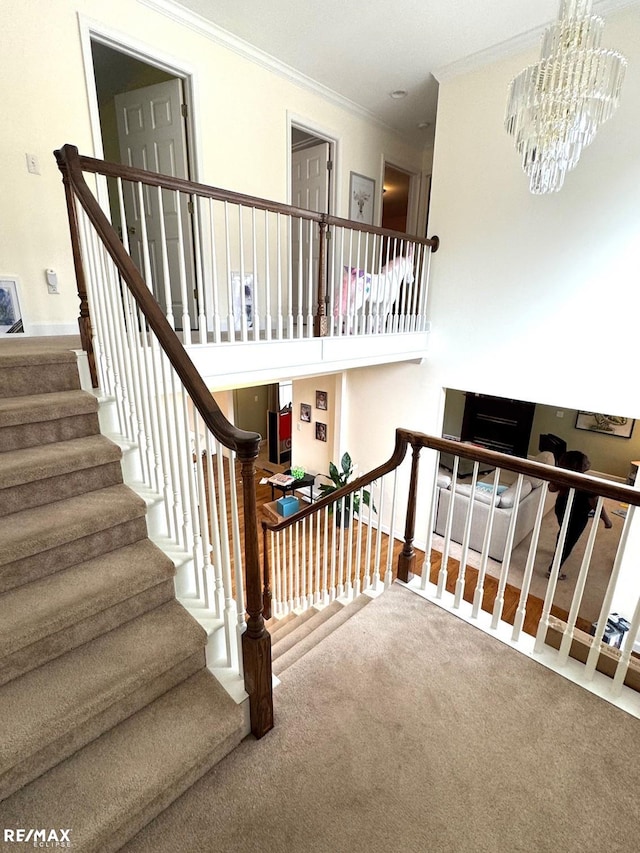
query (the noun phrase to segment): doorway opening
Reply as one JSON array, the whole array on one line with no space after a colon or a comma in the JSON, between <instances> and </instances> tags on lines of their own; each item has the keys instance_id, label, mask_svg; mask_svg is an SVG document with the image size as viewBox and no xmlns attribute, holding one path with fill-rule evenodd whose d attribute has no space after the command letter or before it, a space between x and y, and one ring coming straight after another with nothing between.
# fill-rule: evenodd
<instances>
[{"instance_id":1,"label":"doorway opening","mask_svg":"<svg viewBox=\"0 0 640 853\"><path fill-rule=\"evenodd\" d=\"M186 179L192 176L186 77L91 37L90 44L102 153L106 160ZM189 314L191 328L196 328L198 315L192 211L185 196L163 192L162 214L157 194L147 195L144 228L140 218L139 205L132 185L125 181L123 189L126 224L122 220L116 181L108 178L107 186L112 223L122 239L126 238L131 256L140 270L144 273L144 251L148 248L154 283L154 294L178 329L184 329L184 316ZM167 251L169 268L168 280L165 284L162 258L154 255L162 244L163 235ZM187 305L183 304L180 269L181 255L183 256L186 282ZM145 232L147 236L146 248L143 243Z\"/></svg>"},{"instance_id":2,"label":"doorway opening","mask_svg":"<svg viewBox=\"0 0 640 853\"><path fill-rule=\"evenodd\" d=\"M385 162L384 168L382 204L382 227L399 232L409 232L411 223L410 218L411 213L410 204L412 195L414 175Z\"/></svg>"}]
</instances>

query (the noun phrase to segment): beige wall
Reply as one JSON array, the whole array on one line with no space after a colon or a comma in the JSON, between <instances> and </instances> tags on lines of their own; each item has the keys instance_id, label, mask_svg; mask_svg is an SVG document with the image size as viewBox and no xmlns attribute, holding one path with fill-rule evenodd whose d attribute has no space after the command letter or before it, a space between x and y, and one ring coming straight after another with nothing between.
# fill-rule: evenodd
<instances>
[{"instance_id":1,"label":"beige wall","mask_svg":"<svg viewBox=\"0 0 640 853\"><path fill-rule=\"evenodd\" d=\"M640 135L640 7L608 15L603 40L628 56L628 71L618 112L601 129L560 192L546 196L531 195L515 149L503 126L507 86L514 75L537 57L536 49L440 84L429 232L440 234L441 248L433 257L429 307L433 330L429 365L442 385L556 406L640 416L640 395L632 378L637 356L635 321L640 305L637 259L640 255Z\"/></svg>"},{"instance_id":2,"label":"beige wall","mask_svg":"<svg viewBox=\"0 0 640 853\"><path fill-rule=\"evenodd\" d=\"M328 473L330 461L337 462L339 457L339 439L341 424L342 401L341 386L341 374L331 374L297 380L293 381L292 460L292 464L301 466L311 473ZM327 395L327 411L316 408L316 391L325 391ZM327 441L323 442L315 438L317 422L327 424ZM300 421L300 403L310 404L311 408L311 422Z\"/></svg>"},{"instance_id":3,"label":"beige wall","mask_svg":"<svg viewBox=\"0 0 640 853\"><path fill-rule=\"evenodd\" d=\"M414 171L421 171L423 153L403 143L395 134L256 64L199 33L132 0L60 0L44 3L39 0L5 0L0 6L3 86L0 96L4 120L0 129L0 166L4 187L0 199L0 274L19 276L25 326L30 333L73 330L76 326L77 306L61 179L51 152L68 141L89 155L94 151L81 44L81 26L90 21L97 29L160 58L167 64L193 72L198 178L211 184L287 202L287 123L290 116L313 122L338 138L338 215L346 213L350 170L374 177L379 187L383 156ZM58 273L61 293L56 296L47 295L44 269L53 267ZM35 154L40 160L41 175L28 174L24 154Z\"/></svg>"}]
</instances>

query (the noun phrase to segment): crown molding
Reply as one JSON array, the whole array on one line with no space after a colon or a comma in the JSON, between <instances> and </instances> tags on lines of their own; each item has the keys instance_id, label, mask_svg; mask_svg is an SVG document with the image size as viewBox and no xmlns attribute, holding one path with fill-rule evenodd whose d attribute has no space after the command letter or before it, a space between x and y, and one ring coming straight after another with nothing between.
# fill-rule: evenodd
<instances>
[{"instance_id":1,"label":"crown molding","mask_svg":"<svg viewBox=\"0 0 640 853\"><path fill-rule=\"evenodd\" d=\"M477 70L492 63L529 50L540 45L543 33L552 21L551 21L488 48L436 69L432 73L436 80L440 83ZM603 17L609 14L623 10L627 8L640 5L640 0L595 0L593 9L594 13Z\"/></svg>"},{"instance_id":2,"label":"crown molding","mask_svg":"<svg viewBox=\"0 0 640 853\"><path fill-rule=\"evenodd\" d=\"M296 85L311 91L337 106L372 122L390 132L400 135L398 130L385 122L372 112L283 62L208 20L202 16L187 9L174 0L136 0L139 4L149 8L211 40L215 43L266 69L292 82Z\"/></svg>"}]
</instances>

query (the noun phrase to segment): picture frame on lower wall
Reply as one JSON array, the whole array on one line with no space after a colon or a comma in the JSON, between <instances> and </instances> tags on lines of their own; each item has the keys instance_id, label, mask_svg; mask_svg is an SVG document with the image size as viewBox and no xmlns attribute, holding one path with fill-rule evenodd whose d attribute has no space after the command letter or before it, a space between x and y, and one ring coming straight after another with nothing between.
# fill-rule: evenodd
<instances>
[{"instance_id":1,"label":"picture frame on lower wall","mask_svg":"<svg viewBox=\"0 0 640 853\"><path fill-rule=\"evenodd\" d=\"M317 441L327 442L327 425L320 422L316 422L315 427L315 437Z\"/></svg>"},{"instance_id":2,"label":"picture frame on lower wall","mask_svg":"<svg viewBox=\"0 0 640 853\"><path fill-rule=\"evenodd\" d=\"M18 294L18 283L17 279L12 277L0 276L0 334L7 334L23 332L23 326Z\"/></svg>"},{"instance_id":3,"label":"picture frame on lower wall","mask_svg":"<svg viewBox=\"0 0 640 853\"><path fill-rule=\"evenodd\" d=\"M629 418L584 411L578 411L576 418L575 428L622 438L630 439L634 428L635 420Z\"/></svg>"}]
</instances>

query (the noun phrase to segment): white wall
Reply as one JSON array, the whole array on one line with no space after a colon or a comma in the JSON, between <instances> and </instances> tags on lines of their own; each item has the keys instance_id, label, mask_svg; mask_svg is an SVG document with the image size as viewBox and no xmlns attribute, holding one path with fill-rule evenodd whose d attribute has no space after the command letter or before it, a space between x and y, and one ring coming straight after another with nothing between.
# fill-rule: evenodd
<instances>
[{"instance_id":1,"label":"white wall","mask_svg":"<svg viewBox=\"0 0 640 853\"><path fill-rule=\"evenodd\" d=\"M252 62L203 35L132 0L58 0L44 3L40 0L5 0L0 6L0 29L2 36L2 125L0 129L0 167L4 192L0 196L0 275L19 275L24 320L28 332L76 329L77 303L61 179L51 152L70 141L83 153L94 154L84 73L80 24L91 26L180 68L193 72L197 132L196 147L200 169L197 177L205 182L281 201L287 201L287 121L291 115L309 120L338 138L338 215L346 213L350 170L375 177L378 183L383 155L420 172L423 153L403 143L395 134ZM57 269L61 293L57 296L47 296L44 269ZM27 173L25 153L35 154L40 160L41 176Z\"/></svg>"},{"instance_id":2,"label":"white wall","mask_svg":"<svg viewBox=\"0 0 640 853\"><path fill-rule=\"evenodd\" d=\"M603 126L559 194L532 196L512 141L503 128L507 87L512 77L537 57L537 50L508 59L440 85L429 232L441 236L441 249L433 256L430 307L432 326L430 366L442 385L572 408L618 413L636 417L640 414L640 394L633 378L637 356L635 328L639 305L638 260L640 249L640 134L640 8L608 16L603 42L622 51L630 61L618 113Z\"/></svg>"}]
</instances>

